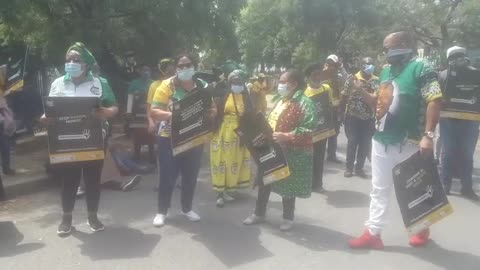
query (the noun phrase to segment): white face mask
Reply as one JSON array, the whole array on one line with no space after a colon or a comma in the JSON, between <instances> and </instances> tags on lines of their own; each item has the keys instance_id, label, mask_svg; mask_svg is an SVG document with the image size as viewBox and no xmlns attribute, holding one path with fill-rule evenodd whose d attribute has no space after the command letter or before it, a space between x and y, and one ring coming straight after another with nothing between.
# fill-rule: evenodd
<instances>
[{"instance_id":1,"label":"white face mask","mask_svg":"<svg viewBox=\"0 0 480 270\"><path fill-rule=\"evenodd\" d=\"M82 75L82 66L80 65L82 64L69 62L70 63L65 63L65 72L71 76L73 78L77 78Z\"/></svg>"},{"instance_id":2,"label":"white face mask","mask_svg":"<svg viewBox=\"0 0 480 270\"><path fill-rule=\"evenodd\" d=\"M279 84L277 90L279 94L283 97L285 97L289 94L288 85L286 84Z\"/></svg>"},{"instance_id":3,"label":"white face mask","mask_svg":"<svg viewBox=\"0 0 480 270\"><path fill-rule=\"evenodd\" d=\"M245 88L244 85L232 85L231 88L232 92L236 94L238 94L244 91Z\"/></svg>"},{"instance_id":4,"label":"white face mask","mask_svg":"<svg viewBox=\"0 0 480 270\"><path fill-rule=\"evenodd\" d=\"M192 79L192 78L195 73L195 71L193 67L190 68L178 71L177 72L177 76L179 80L183 81L187 81Z\"/></svg>"}]
</instances>

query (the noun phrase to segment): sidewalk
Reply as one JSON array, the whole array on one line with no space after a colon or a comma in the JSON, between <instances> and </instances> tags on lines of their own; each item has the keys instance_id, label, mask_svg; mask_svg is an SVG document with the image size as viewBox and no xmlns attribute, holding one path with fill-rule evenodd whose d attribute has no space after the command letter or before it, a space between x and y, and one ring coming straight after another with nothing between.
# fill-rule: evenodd
<instances>
[{"instance_id":1,"label":"sidewalk","mask_svg":"<svg viewBox=\"0 0 480 270\"><path fill-rule=\"evenodd\" d=\"M7 196L7 198L12 199L19 196L26 195L51 187L55 184L54 180L47 174L46 167L48 160L48 145L47 136L42 136L36 137L32 136L17 140L17 143L15 149L15 155L12 159L12 166L16 171L16 176L9 176L3 175L2 177ZM114 125L114 133L110 139L110 141L120 142L127 149L131 147L130 140L123 135L121 127L118 125Z\"/></svg>"},{"instance_id":2,"label":"sidewalk","mask_svg":"<svg viewBox=\"0 0 480 270\"><path fill-rule=\"evenodd\" d=\"M45 165L47 161L48 155L47 137L33 137L33 136L18 140L15 149L15 154L12 158L12 164L16 172L16 176L9 176L3 175L3 182L8 198L13 198L21 195L25 195L48 187L52 185L52 182L50 181L45 169Z\"/></svg>"}]
</instances>

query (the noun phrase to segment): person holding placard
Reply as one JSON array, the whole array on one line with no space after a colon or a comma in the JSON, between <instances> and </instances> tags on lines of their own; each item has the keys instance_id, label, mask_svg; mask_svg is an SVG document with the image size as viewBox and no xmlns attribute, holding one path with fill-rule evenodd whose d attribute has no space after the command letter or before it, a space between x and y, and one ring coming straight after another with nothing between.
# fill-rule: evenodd
<instances>
[{"instance_id":1,"label":"person holding placard","mask_svg":"<svg viewBox=\"0 0 480 270\"><path fill-rule=\"evenodd\" d=\"M442 96L436 73L426 61L416 58L416 42L413 36L406 32L397 32L388 35L383 42L388 64L379 75L381 83L378 91L372 94L365 90L365 83L358 79L354 83L354 87L366 102L371 106L376 108L376 121L377 131L374 135L372 142L372 189L370 196L369 218L365 224L366 228L363 235L348 242L351 248L383 249L381 234L388 221L387 211L389 207L393 182L393 168L420 150L424 158L433 160L433 141L435 128L439 118ZM426 245L429 239L429 230L425 229L411 237L409 244L416 247Z\"/></svg>"},{"instance_id":2,"label":"person holding placard","mask_svg":"<svg viewBox=\"0 0 480 270\"><path fill-rule=\"evenodd\" d=\"M130 82L128 89L128 98L127 113L130 132L133 138L133 145L134 151L133 156L136 161L140 161L141 157L141 149L143 145L147 145L149 153L149 160L151 164L155 164L156 162L154 146L154 138L151 133L148 133L148 108L143 108L143 104L147 107L145 101L148 97L148 93L151 83L152 85L151 72L151 68L145 64L139 67L137 71L139 77ZM143 114L147 115L145 119Z\"/></svg>"},{"instance_id":3,"label":"person holding placard","mask_svg":"<svg viewBox=\"0 0 480 270\"><path fill-rule=\"evenodd\" d=\"M273 139L281 145L287 157L288 163L290 170L290 176L282 180L277 181L269 185L263 185L263 181L259 183L258 194L255 211L252 215L245 219L243 223L247 226L264 222L270 194L273 191L282 197L283 207L283 222L279 228L284 231L290 230L293 226L295 203L297 197L302 198L309 198L312 190L313 155L312 144L312 134L317 122L317 117L315 111L315 107L312 101L304 95L305 86L303 74L296 70L289 70L281 75L278 87L278 94L275 99L276 103L268 118L269 123L274 132Z\"/></svg>"},{"instance_id":4,"label":"person holding placard","mask_svg":"<svg viewBox=\"0 0 480 270\"><path fill-rule=\"evenodd\" d=\"M94 76L91 72L91 68L96 62L94 57L83 43L77 42L67 50L65 64L65 75L55 80L52 84L49 97L70 97L73 99L77 97L98 97L100 100L100 107L96 108L95 114L99 119L106 120L112 118L117 114L118 110L115 97L111 88L107 81L102 78ZM103 164L103 160L94 160L62 164L58 165L58 174L62 179L62 201L63 217L57 231L59 235L67 235L71 232L72 222L72 213L74 208L76 193L83 175L86 191L86 198L88 213L88 224L93 232L104 230L104 226L98 219L97 214L100 197L100 183ZM43 115L41 120L46 123L51 121Z\"/></svg>"},{"instance_id":5,"label":"person holding placard","mask_svg":"<svg viewBox=\"0 0 480 270\"><path fill-rule=\"evenodd\" d=\"M181 177L181 194L182 214L186 216L190 221L200 221L200 216L192 210L192 207L196 184L201 164L201 159L203 151L203 145L200 145L174 156L172 147L171 130L171 126L172 114L170 106L175 102L177 102L198 91L207 91L208 84L201 80L193 78L197 64L196 60L193 56L186 54L181 54L175 60L177 75L174 77L163 81L157 89L153 98L150 114L154 120L161 122L160 126L158 143L159 179L158 202L158 211L153 221L153 225L159 227L163 226L169 209L171 204L171 199L177 177L180 173ZM216 113L216 108L212 101L212 107L206 117L212 120Z\"/></svg>"},{"instance_id":6,"label":"person holding placard","mask_svg":"<svg viewBox=\"0 0 480 270\"><path fill-rule=\"evenodd\" d=\"M332 90L329 84L325 83L325 79L326 73L323 72L323 66L320 64L313 64L306 68L305 74L307 79L308 85L305 91L305 95L313 100L321 95L325 94L327 99L327 106L322 106L323 104L319 100L319 108L316 108L317 118L322 120L322 124L330 124L334 128L330 130L331 134L325 134L324 138L318 141L314 141L313 146L313 177L312 188L320 193L324 193L325 191L323 185L323 175L325 156L328 138L336 135L335 128L336 123L333 123L333 101ZM320 115L320 110L323 115Z\"/></svg>"},{"instance_id":7,"label":"person holding placard","mask_svg":"<svg viewBox=\"0 0 480 270\"><path fill-rule=\"evenodd\" d=\"M441 155L441 177L446 193L450 194L452 179L454 168L456 166L462 185L461 194L467 198L476 201L480 200L479 196L473 190L472 174L475 150L479 134L480 114L477 114L477 116L469 119L459 119L447 117L442 117L440 124L441 141L443 149ZM479 104L469 103L472 99L476 100L480 93L480 72L475 73L476 69L468 65L465 48L455 46L447 50L447 59L449 63L449 68L441 72L439 78L446 99L451 99L459 101L462 105L456 105L459 107L466 103L470 105L464 109L475 108ZM468 77L474 78L471 82ZM456 94L460 96L449 96Z\"/></svg>"}]
</instances>

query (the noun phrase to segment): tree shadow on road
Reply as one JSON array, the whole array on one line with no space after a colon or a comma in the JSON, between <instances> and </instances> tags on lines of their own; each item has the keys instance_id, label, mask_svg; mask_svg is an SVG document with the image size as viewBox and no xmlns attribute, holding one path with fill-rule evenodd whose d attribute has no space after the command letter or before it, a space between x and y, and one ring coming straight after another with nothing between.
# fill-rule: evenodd
<instances>
[{"instance_id":1,"label":"tree shadow on road","mask_svg":"<svg viewBox=\"0 0 480 270\"><path fill-rule=\"evenodd\" d=\"M335 250L358 254L366 253L366 251L350 249L347 244L348 240L353 237L338 231L312 225L298 223L294 225L292 230L288 232L283 232L279 231L278 227L271 226L270 228L273 234L279 237L314 251L324 251Z\"/></svg>"},{"instance_id":2,"label":"tree shadow on road","mask_svg":"<svg viewBox=\"0 0 480 270\"><path fill-rule=\"evenodd\" d=\"M0 258L5 257L11 257L30 252L42 248L46 245L42 243L20 243L24 240L24 235L18 230L13 222L8 221L6 222L0 222Z\"/></svg>"},{"instance_id":3,"label":"tree shadow on road","mask_svg":"<svg viewBox=\"0 0 480 270\"><path fill-rule=\"evenodd\" d=\"M167 224L180 229L193 235L192 239L201 243L216 257L227 267L233 267L273 256L272 253L262 246L259 237L261 233L260 228L256 227L249 227L242 224L243 219L252 213L255 203L255 199L250 192L240 192L236 197L235 201L226 204L224 208L218 208L215 206L216 196L211 190L211 184L208 182L198 182L196 194L198 195L195 203L194 208L199 210L202 220L196 223L193 223L178 215L168 219ZM278 208L281 203L277 202L271 202L272 208ZM176 194L173 199L178 199L179 194Z\"/></svg>"},{"instance_id":4,"label":"tree shadow on road","mask_svg":"<svg viewBox=\"0 0 480 270\"><path fill-rule=\"evenodd\" d=\"M370 197L363 193L355 191L349 190L336 190L334 191L330 191L326 192L327 198L327 203L337 208L355 208L368 206L370 201Z\"/></svg>"},{"instance_id":5,"label":"tree shadow on road","mask_svg":"<svg viewBox=\"0 0 480 270\"><path fill-rule=\"evenodd\" d=\"M83 242L80 246L82 255L90 257L93 260L109 260L118 259L141 258L149 257L151 253L161 239L161 236L154 234L145 234L139 230L126 227L108 227L103 231L92 234L89 234L78 231L73 231L72 236Z\"/></svg>"},{"instance_id":6,"label":"tree shadow on road","mask_svg":"<svg viewBox=\"0 0 480 270\"><path fill-rule=\"evenodd\" d=\"M443 269L467 270L480 269L480 257L472 254L444 249L444 248L440 246L434 241L430 241L430 243L424 248L416 248L397 246L393 246L385 247L385 252L400 253L410 255L417 258L431 263Z\"/></svg>"}]
</instances>

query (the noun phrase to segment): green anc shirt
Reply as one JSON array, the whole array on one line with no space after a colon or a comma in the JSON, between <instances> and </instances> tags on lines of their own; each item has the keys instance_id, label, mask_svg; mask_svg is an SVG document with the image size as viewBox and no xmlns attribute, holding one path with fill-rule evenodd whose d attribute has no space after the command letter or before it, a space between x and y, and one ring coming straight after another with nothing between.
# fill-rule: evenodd
<instances>
[{"instance_id":1,"label":"green anc shirt","mask_svg":"<svg viewBox=\"0 0 480 270\"><path fill-rule=\"evenodd\" d=\"M426 61L418 59L412 59L403 70L396 70L389 65L381 72L380 77L381 84L377 93L378 101L377 99L376 121L377 131L374 137L375 140L385 145L397 144L402 142L406 139L419 140L424 131L426 104L442 97L440 88L437 79L437 74Z\"/></svg>"}]
</instances>

